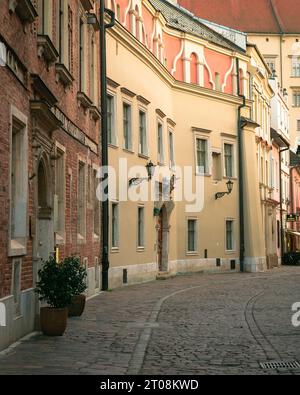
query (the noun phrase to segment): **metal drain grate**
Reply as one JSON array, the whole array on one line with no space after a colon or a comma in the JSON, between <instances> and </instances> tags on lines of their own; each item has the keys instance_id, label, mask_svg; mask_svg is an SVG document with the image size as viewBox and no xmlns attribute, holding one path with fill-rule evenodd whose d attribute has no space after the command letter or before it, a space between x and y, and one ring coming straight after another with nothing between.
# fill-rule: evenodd
<instances>
[{"instance_id":1,"label":"metal drain grate","mask_svg":"<svg viewBox=\"0 0 300 395\"><path fill-rule=\"evenodd\" d=\"M300 364L296 361L291 361L285 362L281 361L279 362L270 362L260 363L260 367L263 369L298 369L300 368Z\"/></svg>"}]
</instances>

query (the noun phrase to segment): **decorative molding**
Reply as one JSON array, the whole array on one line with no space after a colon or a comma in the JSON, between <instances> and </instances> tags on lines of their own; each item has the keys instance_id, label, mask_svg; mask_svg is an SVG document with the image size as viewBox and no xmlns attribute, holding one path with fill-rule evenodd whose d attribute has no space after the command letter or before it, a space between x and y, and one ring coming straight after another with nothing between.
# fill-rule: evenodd
<instances>
[{"instance_id":1,"label":"decorative molding","mask_svg":"<svg viewBox=\"0 0 300 395\"><path fill-rule=\"evenodd\" d=\"M158 117L165 118L166 116L166 115L162 110L158 109L156 109L156 114L160 116Z\"/></svg>"},{"instance_id":2,"label":"decorative molding","mask_svg":"<svg viewBox=\"0 0 300 395\"><path fill-rule=\"evenodd\" d=\"M229 69L225 75L224 79L224 83L223 83L221 88L222 92L224 92L227 84L227 80L229 76L232 72L234 70L234 66L235 62L234 63L234 58L232 58L232 60L231 65ZM246 80L246 77L245 78Z\"/></svg>"},{"instance_id":3,"label":"decorative molding","mask_svg":"<svg viewBox=\"0 0 300 395\"><path fill-rule=\"evenodd\" d=\"M137 95L128 89L124 87L122 87L121 90L122 93L132 98L136 96Z\"/></svg>"},{"instance_id":4,"label":"decorative molding","mask_svg":"<svg viewBox=\"0 0 300 395\"><path fill-rule=\"evenodd\" d=\"M73 83L74 79L70 72L69 71L64 64L58 63L55 65L56 73L56 79L58 83L60 81L64 87L68 87L69 86Z\"/></svg>"},{"instance_id":5,"label":"decorative molding","mask_svg":"<svg viewBox=\"0 0 300 395\"><path fill-rule=\"evenodd\" d=\"M80 105L85 109L87 109L92 106L92 102L90 98L83 92L78 92L77 95L77 99Z\"/></svg>"},{"instance_id":6,"label":"decorative molding","mask_svg":"<svg viewBox=\"0 0 300 395\"><path fill-rule=\"evenodd\" d=\"M43 56L47 63L50 64L54 63L58 58L59 54L48 35L42 35L38 34L37 36L38 52L38 56L41 57Z\"/></svg>"},{"instance_id":7,"label":"decorative molding","mask_svg":"<svg viewBox=\"0 0 300 395\"><path fill-rule=\"evenodd\" d=\"M167 123L173 127L177 126L176 125L175 121L171 120L173 119L167 118Z\"/></svg>"},{"instance_id":8,"label":"decorative molding","mask_svg":"<svg viewBox=\"0 0 300 395\"><path fill-rule=\"evenodd\" d=\"M150 101L149 101L145 98L144 97L139 95L138 97L137 95L137 100L143 104L147 106L150 104Z\"/></svg>"},{"instance_id":9,"label":"decorative molding","mask_svg":"<svg viewBox=\"0 0 300 395\"><path fill-rule=\"evenodd\" d=\"M177 68L177 63L179 59L180 59L183 54L184 50L184 41L182 38L181 43L181 47L180 51L176 57L175 58L173 63L173 67L171 71L171 75L172 73L173 77L177 69L176 66Z\"/></svg>"},{"instance_id":10,"label":"decorative molding","mask_svg":"<svg viewBox=\"0 0 300 395\"><path fill-rule=\"evenodd\" d=\"M204 133L208 134L212 133L212 130L210 130L202 128L196 127L192 127L191 130L192 128L192 132L200 133Z\"/></svg>"},{"instance_id":11,"label":"decorative molding","mask_svg":"<svg viewBox=\"0 0 300 395\"><path fill-rule=\"evenodd\" d=\"M113 80L108 77L107 78L107 82L108 86L112 87L112 88L116 89L121 85L119 84Z\"/></svg>"}]
</instances>

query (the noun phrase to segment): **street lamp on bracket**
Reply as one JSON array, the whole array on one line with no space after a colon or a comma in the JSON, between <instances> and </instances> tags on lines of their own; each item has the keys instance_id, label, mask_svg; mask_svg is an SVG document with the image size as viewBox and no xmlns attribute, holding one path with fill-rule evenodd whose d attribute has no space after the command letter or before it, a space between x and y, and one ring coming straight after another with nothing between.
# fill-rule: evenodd
<instances>
[{"instance_id":1,"label":"street lamp on bracket","mask_svg":"<svg viewBox=\"0 0 300 395\"><path fill-rule=\"evenodd\" d=\"M230 195L232 192L234 183L233 185L233 182L231 180L230 178L227 183L226 183L228 192L219 192L215 194L215 199L217 200L227 195Z\"/></svg>"},{"instance_id":2,"label":"street lamp on bracket","mask_svg":"<svg viewBox=\"0 0 300 395\"><path fill-rule=\"evenodd\" d=\"M154 175L155 169L156 166L151 161L145 166L146 168L148 177L146 178L133 178L129 180L129 187L133 186L134 185L136 186L141 184L144 181L151 181Z\"/></svg>"}]
</instances>

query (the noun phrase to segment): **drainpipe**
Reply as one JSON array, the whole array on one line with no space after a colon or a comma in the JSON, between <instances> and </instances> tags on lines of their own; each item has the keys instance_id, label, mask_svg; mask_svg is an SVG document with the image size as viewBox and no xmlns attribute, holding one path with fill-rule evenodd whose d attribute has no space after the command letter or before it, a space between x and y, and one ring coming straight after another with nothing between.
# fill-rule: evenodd
<instances>
[{"instance_id":1,"label":"drainpipe","mask_svg":"<svg viewBox=\"0 0 300 395\"><path fill-rule=\"evenodd\" d=\"M242 130L241 111L246 105L246 97L240 93L240 83L239 64L239 60L237 57L236 61L237 75L237 92L239 97L243 99L243 104L238 107L238 153L239 171L238 169L239 175L239 218L240 240L240 271L244 273L244 266L245 244L245 232L244 209L244 188L243 190L244 185L243 174L244 169L243 164L243 147Z\"/></svg>"},{"instance_id":2,"label":"drainpipe","mask_svg":"<svg viewBox=\"0 0 300 395\"><path fill-rule=\"evenodd\" d=\"M106 29L113 27L115 23L115 15L112 11L105 8L105 0L100 0L100 60L101 91L101 112L102 116L101 127L101 137L102 159L102 167L108 167L108 134L107 111L107 86L106 53ZM102 206L102 288L105 292L109 289L108 284L109 258L109 209L108 188L108 184L105 188L104 192L107 197ZM108 24L105 23L105 14L109 14L111 18L111 22ZM107 183L108 178L108 174L103 174L103 182Z\"/></svg>"},{"instance_id":3,"label":"drainpipe","mask_svg":"<svg viewBox=\"0 0 300 395\"><path fill-rule=\"evenodd\" d=\"M282 200L283 198L282 171L282 153L290 149L289 147L285 148L284 148L279 151L279 167L280 187L280 219L281 225L280 223L281 233L281 258L283 261L284 252L285 254L284 243L284 236L283 217L283 204Z\"/></svg>"}]
</instances>

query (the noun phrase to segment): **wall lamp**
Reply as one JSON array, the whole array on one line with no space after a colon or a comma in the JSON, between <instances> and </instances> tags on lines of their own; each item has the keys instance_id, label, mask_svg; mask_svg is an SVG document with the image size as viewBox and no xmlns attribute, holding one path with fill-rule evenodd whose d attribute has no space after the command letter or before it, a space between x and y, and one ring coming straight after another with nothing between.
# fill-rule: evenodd
<instances>
[{"instance_id":1,"label":"wall lamp","mask_svg":"<svg viewBox=\"0 0 300 395\"><path fill-rule=\"evenodd\" d=\"M141 184L144 181L151 181L154 175L155 169L156 166L151 161L145 166L146 168L148 177L146 178L133 178L129 180L129 187L133 186L134 185L136 186Z\"/></svg>"},{"instance_id":2,"label":"wall lamp","mask_svg":"<svg viewBox=\"0 0 300 395\"><path fill-rule=\"evenodd\" d=\"M233 189L233 185L234 185L232 181L229 179L227 183L226 183L228 191L229 192L220 192L215 194L215 199L217 200L225 196L226 195L227 195L231 194Z\"/></svg>"}]
</instances>

